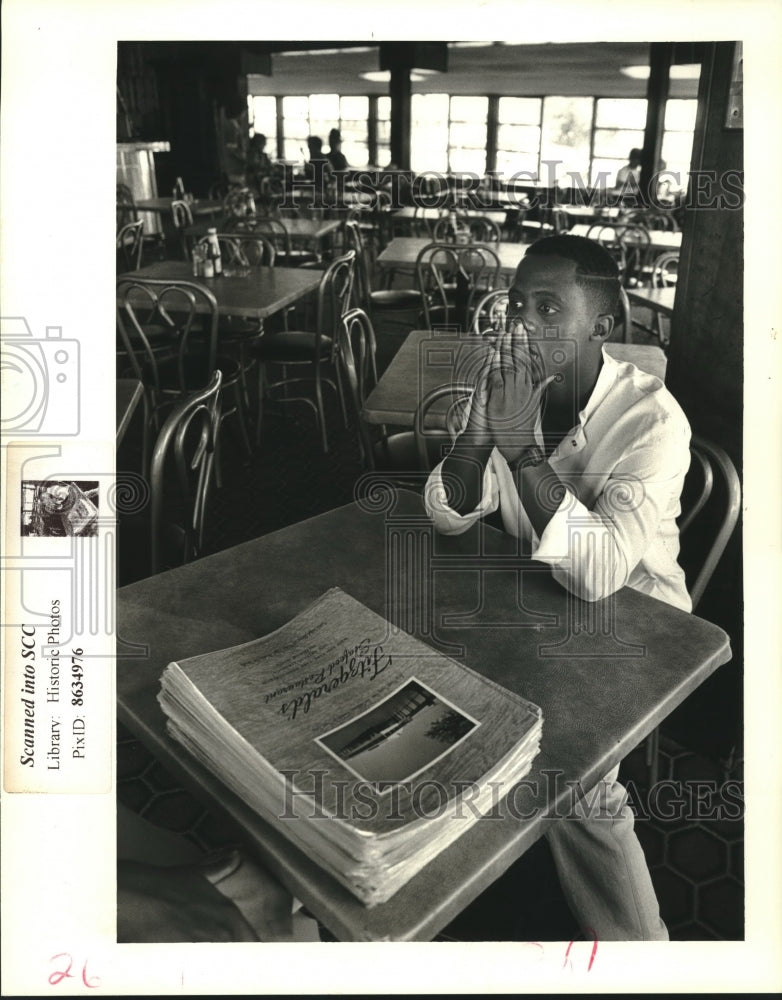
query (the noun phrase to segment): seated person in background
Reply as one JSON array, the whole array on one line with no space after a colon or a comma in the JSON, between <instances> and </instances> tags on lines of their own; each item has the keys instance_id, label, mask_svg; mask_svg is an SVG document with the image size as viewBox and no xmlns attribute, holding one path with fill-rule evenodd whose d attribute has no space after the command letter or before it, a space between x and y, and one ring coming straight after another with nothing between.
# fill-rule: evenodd
<instances>
[{"instance_id":1,"label":"seated person in background","mask_svg":"<svg viewBox=\"0 0 782 1000\"><path fill-rule=\"evenodd\" d=\"M348 163L344 155L341 150L342 142L340 131L336 129L332 129L329 134L329 151L327 157L333 170L344 170L348 168Z\"/></svg>"},{"instance_id":2,"label":"seated person in background","mask_svg":"<svg viewBox=\"0 0 782 1000\"><path fill-rule=\"evenodd\" d=\"M661 381L630 364L615 361L602 349L611 332L620 287L616 263L598 243L571 235L555 235L530 245L509 290L508 326L493 348L489 343L462 431L447 458L431 473L425 492L427 509L438 531L456 534L499 508L504 529L529 543L531 558L550 564L555 580L580 598L595 602L627 585L686 611L692 610L683 572L677 562L679 498L689 463L690 428L682 411ZM601 781L606 809L599 815L560 819L551 826L548 837L562 886L575 918L601 940L668 940L623 787L617 782L618 766ZM449 506L449 494L462 497L457 510ZM462 483L462 490L448 491L448 479Z\"/></svg>"},{"instance_id":3,"label":"seated person in background","mask_svg":"<svg viewBox=\"0 0 782 1000\"><path fill-rule=\"evenodd\" d=\"M617 173L614 187L616 191L623 192L637 190L639 185L641 169L641 162L642 150L638 148L632 148L629 154L628 163L620 168Z\"/></svg>"},{"instance_id":4,"label":"seated person in background","mask_svg":"<svg viewBox=\"0 0 782 1000\"><path fill-rule=\"evenodd\" d=\"M313 136L308 136L307 141L309 153L309 160L305 167L305 175L310 179L315 179L319 174L327 179L331 177L332 167L327 157L323 152L323 142L319 137Z\"/></svg>"}]
</instances>

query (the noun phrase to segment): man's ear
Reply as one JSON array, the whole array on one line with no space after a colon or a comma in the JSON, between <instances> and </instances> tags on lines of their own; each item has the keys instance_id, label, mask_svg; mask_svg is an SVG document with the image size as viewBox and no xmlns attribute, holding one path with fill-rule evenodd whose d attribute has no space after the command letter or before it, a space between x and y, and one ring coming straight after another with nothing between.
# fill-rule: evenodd
<instances>
[{"instance_id":1,"label":"man's ear","mask_svg":"<svg viewBox=\"0 0 782 1000\"><path fill-rule=\"evenodd\" d=\"M590 336L590 340L595 340L606 341L612 332L614 325L614 317L609 314L604 314L597 317L593 330Z\"/></svg>"}]
</instances>

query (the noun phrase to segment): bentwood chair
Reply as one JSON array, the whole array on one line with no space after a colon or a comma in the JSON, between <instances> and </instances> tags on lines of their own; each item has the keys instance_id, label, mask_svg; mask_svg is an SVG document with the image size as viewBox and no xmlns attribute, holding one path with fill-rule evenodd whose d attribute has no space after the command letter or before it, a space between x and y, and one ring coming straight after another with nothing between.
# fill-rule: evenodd
<instances>
[{"instance_id":1,"label":"bentwood chair","mask_svg":"<svg viewBox=\"0 0 782 1000\"><path fill-rule=\"evenodd\" d=\"M119 578L121 586L191 561L204 554L205 526L210 494L214 480L216 451L220 424L222 374L218 369L204 389L186 396L175 404L161 426L152 453L150 473L150 502L147 510L119 519Z\"/></svg>"},{"instance_id":2,"label":"bentwood chair","mask_svg":"<svg viewBox=\"0 0 782 1000\"><path fill-rule=\"evenodd\" d=\"M190 206L185 200L173 200L171 206L173 223L175 231L178 237L181 251L182 258L186 260L190 259L190 254L188 242L186 234L186 229L193 226L193 218Z\"/></svg>"},{"instance_id":3,"label":"bentwood chair","mask_svg":"<svg viewBox=\"0 0 782 1000\"><path fill-rule=\"evenodd\" d=\"M396 484L420 488L422 478L419 472L415 436L410 430L390 434L384 425L371 425L363 419L363 405L370 391L377 383L376 338L370 317L361 308L353 308L343 316L339 328L339 358L344 372L347 392L358 427L358 442L362 468L367 472L380 471L391 474Z\"/></svg>"},{"instance_id":4,"label":"bentwood chair","mask_svg":"<svg viewBox=\"0 0 782 1000\"><path fill-rule=\"evenodd\" d=\"M304 265L317 265L319 261L318 254L308 248L295 247L291 239L290 233L283 220L269 216L256 216L242 227L243 231L264 236L275 248L277 266L286 267L296 267Z\"/></svg>"},{"instance_id":5,"label":"bentwood chair","mask_svg":"<svg viewBox=\"0 0 782 1000\"><path fill-rule=\"evenodd\" d=\"M624 249L625 265L622 284L626 287L636 287L650 281L651 275L652 259L654 251L651 242L650 232L646 226L636 223L631 223L626 225L617 226L617 237Z\"/></svg>"},{"instance_id":6,"label":"bentwood chair","mask_svg":"<svg viewBox=\"0 0 782 1000\"><path fill-rule=\"evenodd\" d=\"M328 445L323 394L323 383L329 385L338 393L346 425L347 416L341 382L341 369L338 363L338 331L342 316L349 311L354 278L355 252L351 250L330 263L320 281L317 294L317 307L314 329L300 330L285 330L262 337L252 345L252 352L259 362L258 394L257 439L260 443L264 399L267 392L272 394L276 402L285 405L294 402L304 403L314 411L324 453L328 453ZM301 387L308 384L312 385L313 395L289 396L286 391L293 386ZM270 382L267 377L268 365L282 367L282 377ZM334 371L336 381L324 375L325 368ZM288 368L293 369L294 374L288 375ZM284 390L280 395L274 390Z\"/></svg>"},{"instance_id":7,"label":"bentwood chair","mask_svg":"<svg viewBox=\"0 0 782 1000\"><path fill-rule=\"evenodd\" d=\"M430 391L418 404L414 417L414 435L419 468L428 473L447 456L455 439L463 426L466 405L472 396L473 386L462 381L439 386ZM447 400L449 405L443 406L443 400Z\"/></svg>"},{"instance_id":8,"label":"bentwood chair","mask_svg":"<svg viewBox=\"0 0 782 1000\"><path fill-rule=\"evenodd\" d=\"M675 286L677 282L679 261L680 257L679 253L675 251L667 251L658 256L654 261L652 267L652 277L651 281L652 287L668 287Z\"/></svg>"},{"instance_id":9,"label":"bentwood chair","mask_svg":"<svg viewBox=\"0 0 782 1000\"><path fill-rule=\"evenodd\" d=\"M741 484L733 462L723 449L701 435L693 434L690 443L691 463L683 487L679 520L680 546L679 561L685 571L693 612L696 611L737 524L741 508ZM659 767L659 727L646 738L646 762L649 769L650 788L657 782Z\"/></svg>"},{"instance_id":10,"label":"bentwood chair","mask_svg":"<svg viewBox=\"0 0 782 1000\"><path fill-rule=\"evenodd\" d=\"M434 325L458 327L463 330L469 328L474 301L499 284L500 262L496 252L488 246L480 244L454 244L432 243L421 249L416 262L416 278L421 299L422 319L427 329L432 329Z\"/></svg>"},{"instance_id":11,"label":"bentwood chair","mask_svg":"<svg viewBox=\"0 0 782 1000\"><path fill-rule=\"evenodd\" d=\"M252 270L261 267L274 267L276 259L276 248L266 237L256 233L218 233L216 237L220 248L223 273L244 272L248 280L252 280ZM247 377L254 363L248 356L249 348L253 341L264 334L264 321L230 316L220 317L218 323L220 350L236 358L240 367L240 377L246 406L249 410L249 395ZM205 247L208 243L208 235L199 239L198 244ZM283 320L287 317L283 311Z\"/></svg>"},{"instance_id":12,"label":"bentwood chair","mask_svg":"<svg viewBox=\"0 0 782 1000\"><path fill-rule=\"evenodd\" d=\"M138 217L134 197L130 188L126 184L118 183L116 186L116 228L118 232L126 225L137 221Z\"/></svg>"},{"instance_id":13,"label":"bentwood chair","mask_svg":"<svg viewBox=\"0 0 782 1000\"><path fill-rule=\"evenodd\" d=\"M454 231L453 221L449 215L442 216L435 224L433 228L432 237L435 242L458 242L458 233L464 233L467 237L467 243L499 243L501 239L501 231L499 226L492 220L486 217L470 216L456 213L456 231Z\"/></svg>"},{"instance_id":14,"label":"bentwood chair","mask_svg":"<svg viewBox=\"0 0 782 1000\"><path fill-rule=\"evenodd\" d=\"M346 247L356 253L356 279L354 285L354 300L375 322L382 318L388 322L405 326L410 329L415 325L421 302L419 292L413 288L373 289L370 274L370 265L368 252L365 247L361 225L355 220L348 220L345 225Z\"/></svg>"},{"instance_id":15,"label":"bentwood chair","mask_svg":"<svg viewBox=\"0 0 782 1000\"><path fill-rule=\"evenodd\" d=\"M143 386L144 428L142 469L148 469L149 433L158 431L162 415L176 402L209 384L216 369L222 371L222 390L232 396L233 408L222 413L222 419L235 414L242 442L249 455L251 448L245 424L244 403L241 392L239 363L235 359L218 353L218 310L216 298L206 286L189 281L126 277L117 282L118 369L120 374L129 375L139 380Z\"/></svg>"},{"instance_id":16,"label":"bentwood chair","mask_svg":"<svg viewBox=\"0 0 782 1000\"><path fill-rule=\"evenodd\" d=\"M143 219L133 222L129 222L120 229L116 237L117 261L117 273L126 271L137 270L141 267L143 244Z\"/></svg>"}]
</instances>

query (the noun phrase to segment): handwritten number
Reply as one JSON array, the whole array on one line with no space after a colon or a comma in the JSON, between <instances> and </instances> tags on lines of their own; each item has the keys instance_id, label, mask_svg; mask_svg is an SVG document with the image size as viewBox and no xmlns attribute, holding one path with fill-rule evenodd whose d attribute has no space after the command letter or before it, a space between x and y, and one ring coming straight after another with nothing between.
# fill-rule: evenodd
<instances>
[{"instance_id":1,"label":"handwritten number","mask_svg":"<svg viewBox=\"0 0 782 1000\"><path fill-rule=\"evenodd\" d=\"M59 985L66 978L74 978L74 974L71 971L73 964L72 956L68 953L60 953L51 957L50 961L54 961L61 958L67 959L67 968L56 970L49 975L48 979L49 985ZM81 971L82 981L87 988L97 988L101 983L100 977L96 976L88 977L87 970L87 960L85 960Z\"/></svg>"},{"instance_id":2,"label":"handwritten number","mask_svg":"<svg viewBox=\"0 0 782 1000\"><path fill-rule=\"evenodd\" d=\"M101 981L100 977L96 976L91 977L91 981L87 975L87 961L85 960L82 970L82 981L87 988L96 988L100 985Z\"/></svg>"},{"instance_id":3,"label":"handwritten number","mask_svg":"<svg viewBox=\"0 0 782 1000\"><path fill-rule=\"evenodd\" d=\"M597 953L598 945L598 940L596 934L590 927L586 929L591 936L592 940L592 947L587 968L587 972L591 971ZM568 945L565 954L563 968L570 966L572 971L573 966L570 957L571 950L575 942L571 941Z\"/></svg>"},{"instance_id":4,"label":"handwritten number","mask_svg":"<svg viewBox=\"0 0 782 1000\"><path fill-rule=\"evenodd\" d=\"M70 972L73 963L70 955L66 953L60 953L51 957L50 961L54 961L59 958L67 958L68 960L67 968L63 971L56 971L51 973L47 981L52 985L58 985L64 978L73 978L73 974Z\"/></svg>"}]
</instances>

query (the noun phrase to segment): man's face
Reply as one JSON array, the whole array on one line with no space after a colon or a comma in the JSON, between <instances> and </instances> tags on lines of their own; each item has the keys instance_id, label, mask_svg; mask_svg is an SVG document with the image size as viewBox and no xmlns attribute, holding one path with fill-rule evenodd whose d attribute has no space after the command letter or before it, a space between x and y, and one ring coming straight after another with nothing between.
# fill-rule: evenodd
<instances>
[{"instance_id":1,"label":"man's face","mask_svg":"<svg viewBox=\"0 0 782 1000\"><path fill-rule=\"evenodd\" d=\"M576 263L560 257L530 255L521 261L509 291L508 322L511 326L522 323L533 359L540 365L545 376L562 376L584 361L582 355L586 352L591 353L591 338L597 318L594 306L584 289L576 283Z\"/></svg>"}]
</instances>

